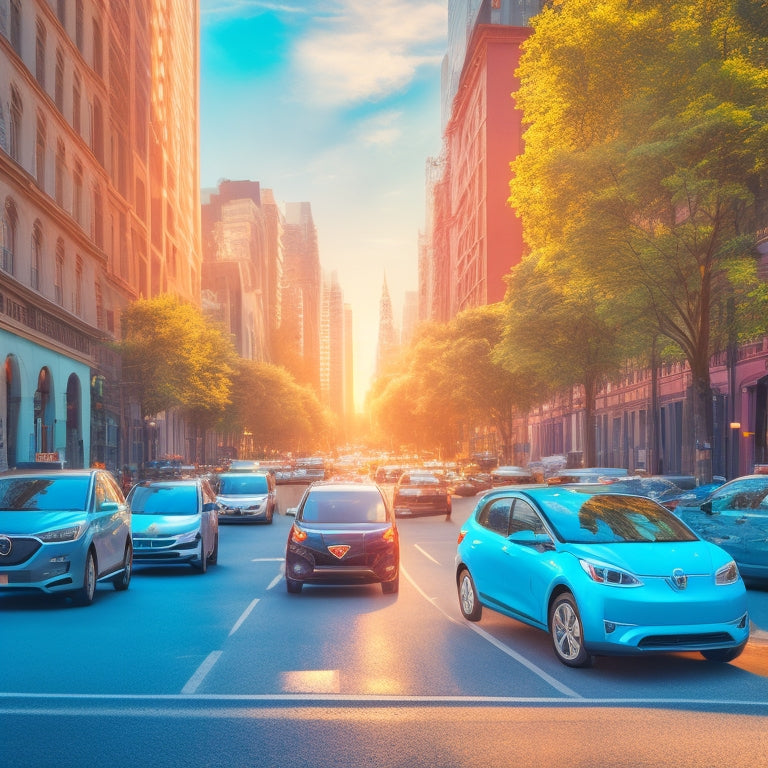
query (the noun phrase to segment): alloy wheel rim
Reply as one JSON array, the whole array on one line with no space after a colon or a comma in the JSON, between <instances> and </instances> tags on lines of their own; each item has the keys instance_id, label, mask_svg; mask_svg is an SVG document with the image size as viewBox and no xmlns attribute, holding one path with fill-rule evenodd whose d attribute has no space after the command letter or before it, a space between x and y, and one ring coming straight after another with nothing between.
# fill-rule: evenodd
<instances>
[{"instance_id":1,"label":"alloy wheel rim","mask_svg":"<svg viewBox=\"0 0 768 768\"><path fill-rule=\"evenodd\" d=\"M461 596L462 606L466 614L470 614L474 607L474 595L468 576L465 575L462 579L461 588Z\"/></svg>"},{"instance_id":2,"label":"alloy wheel rim","mask_svg":"<svg viewBox=\"0 0 768 768\"><path fill-rule=\"evenodd\" d=\"M577 616L571 605L564 603L557 607L553 619L553 631L555 643L559 654L564 658L570 660L575 659L581 651L581 630Z\"/></svg>"}]
</instances>

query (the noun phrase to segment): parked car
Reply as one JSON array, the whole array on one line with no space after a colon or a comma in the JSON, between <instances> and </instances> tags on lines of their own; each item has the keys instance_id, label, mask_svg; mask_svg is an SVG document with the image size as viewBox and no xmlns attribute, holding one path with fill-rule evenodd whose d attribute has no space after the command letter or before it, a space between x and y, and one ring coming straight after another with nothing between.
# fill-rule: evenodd
<instances>
[{"instance_id":1,"label":"parked car","mask_svg":"<svg viewBox=\"0 0 768 768\"><path fill-rule=\"evenodd\" d=\"M297 508L287 510L296 517L289 533L286 549L285 572L287 592L300 593L304 584L353 584L380 583L384 593L397 593L399 586L399 537L395 519L384 495L375 483L348 482L315 482L307 488Z\"/></svg>"},{"instance_id":2,"label":"parked car","mask_svg":"<svg viewBox=\"0 0 768 768\"><path fill-rule=\"evenodd\" d=\"M750 637L746 589L733 558L719 546L703 540L673 514L650 498L620 494L590 494L566 487L516 488L508 487L483 494L460 533L456 558L456 580L462 616L471 621L479 621L484 606L548 632L557 658L566 666L589 666L594 655L698 651L708 660L726 662L738 657Z\"/></svg>"},{"instance_id":3,"label":"parked car","mask_svg":"<svg viewBox=\"0 0 768 768\"><path fill-rule=\"evenodd\" d=\"M679 486L663 477L659 476L630 476L626 477L605 478L599 483L576 483L572 485L582 491L606 493L616 493L645 496L663 504L665 499L679 496L684 491Z\"/></svg>"},{"instance_id":4,"label":"parked car","mask_svg":"<svg viewBox=\"0 0 768 768\"><path fill-rule=\"evenodd\" d=\"M676 494L666 495L662 498L658 499L660 503L668 509L674 512L678 505L687 506L697 506L707 498L711 493L724 484L724 479L713 480L713 482L704 484L688 489L682 489Z\"/></svg>"},{"instance_id":5,"label":"parked car","mask_svg":"<svg viewBox=\"0 0 768 768\"><path fill-rule=\"evenodd\" d=\"M720 546L734 558L744 579L751 581L768 582L768 475L758 474L737 478L718 487L704 501L681 501L673 512L702 537Z\"/></svg>"},{"instance_id":6,"label":"parked car","mask_svg":"<svg viewBox=\"0 0 768 768\"><path fill-rule=\"evenodd\" d=\"M168 564L187 563L205 573L209 564L214 565L218 562L218 503L208 480L199 477L181 480L157 481L143 481L133 486L127 500L132 510L134 559L138 563Z\"/></svg>"},{"instance_id":7,"label":"parked car","mask_svg":"<svg viewBox=\"0 0 768 768\"><path fill-rule=\"evenodd\" d=\"M526 484L536 482L532 472L519 466L499 466L491 471L492 486L520 484Z\"/></svg>"},{"instance_id":8,"label":"parked car","mask_svg":"<svg viewBox=\"0 0 768 768\"><path fill-rule=\"evenodd\" d=\"M597 467L581 468L561 469L556 471L555 474L548 478L547 482L552 485L570 483L596 483L604 480L614 480L622 477L626 477L630 474L627 469L621 468Z\"/></svg>"},{"instance_id":9,"label":"parked car","mask_svg":"<svg viewBox=\"0 0 768 768\"><path fill-rule=\"evenodd\" d=\"M431 515L444 515L450 519L452 508L451 494L448 485L439 477L433 473L420 470L404 471L398 480L393 492L393 502L394 512L397 517Z\"/></svg>"},{"instance_id":10,"label":"parked car","mask_svg":"<svg viewBox=\"0 0 768 768\"><path fill-rule=\"evenodd\" d=\"M220 521L235 522L263 522L271 524L277 508L275 476L270 472L227 472L219 475L215 482L215 489L219 505L218 514Z\"/></svg>"},{"instance_id":11,"label":"parked car","mask_svg":"<svg viewBox=\"0 0 768 768\"><path fill-rule=\"evenodd\" d=\"M451 494L463 497L473 496L482 491L489 490L492 486L490 474L478 472L456 480L450 487Z\"/></svg>"},{"instance_id":12,"label":"parked car","mask_svg":"<svg viewBox=\"0 0 768 768\"><path fill-rule=\"evenodd\" d=\"M97 581L110 580L117 591L127 590L132 571L131 515L122 492L111 474L101 469L57 470L7 472L0 476L0 591L38 591L52 594L67 593L77 605L90 605L94 598Z\"/></svg>"},{"instance_id":13,"label":"parked car","mask_svg":"<svg viewBox=\"0 0 768 768\"><path fill-rule=\"evenodd\" d=\"M258 460L244 459L232 459L229 464L228 471L233 472L256 472L263 471L261 464Z\"/></svg>"}]
</instances>

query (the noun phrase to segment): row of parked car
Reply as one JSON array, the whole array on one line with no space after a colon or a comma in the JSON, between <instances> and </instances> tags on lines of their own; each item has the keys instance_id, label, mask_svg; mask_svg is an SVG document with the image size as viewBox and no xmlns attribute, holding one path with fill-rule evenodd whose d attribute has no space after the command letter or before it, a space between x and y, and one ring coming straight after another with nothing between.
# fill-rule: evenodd
<instances>
[{"instance_id":1,"label":"row of parked car","mask_svg":"<svg viewBox=\"0 0 768 768\"><path fill-rule=\"evenodd\" d=\"M11 471L0 475L0 591L37 591L68 594L76 605L88 605L93 601L97 582L110 581L116 590L128 589L134 562L163 564L188 563L203 573L218 561L219 521L271 523L277 510L274 475L267 472L227 472L211 477L195 477L143 480L134 484L126 498L111 473L103 469L68 470L63 469Z\"/></svg>"}]
</instances>

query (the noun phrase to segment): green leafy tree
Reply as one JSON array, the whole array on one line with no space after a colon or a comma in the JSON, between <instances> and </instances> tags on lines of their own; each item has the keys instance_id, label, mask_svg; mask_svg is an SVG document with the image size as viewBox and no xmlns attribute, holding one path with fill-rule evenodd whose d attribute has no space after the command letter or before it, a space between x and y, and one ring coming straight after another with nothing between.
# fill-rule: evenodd
<instances>
[{"instance_id":1,"label":"green leafy tree","mask_svg":"<svg viewBox=\"0 0 768 768\"><path fill-rule=\"evenodd\" d=\"M600 306L611 302L635 316L640 311L679 351L691 367L692 445L712 445L712 424L709 357L738 331L744 339L764 330L764 297L757 280L751 233L764 200L766 179L768 78L765 70L765 34L728 0L571 0L553 3L534 20L534 33L527 42L519 71L521 87L516 97L527 124L524 153L514 162L510 201L522 217L529 246L542 267L555 258L568 280L601 292ZM702 478L712 473L704 453L695 469ZM753 11L761 4L745 0L740 4Z\"/></svg>"},{"instance_id":2,"label":"green leafy tree","mask_svg":"<svg viewBox=\"0 0 768 768\"><path fill-rule=\"evenodd\" d=\"M121 319L123 338L118 347L123 359L123 374L126 385L141 403L142 416L152 416L169 409L178 408L185 414L195 428L204 432L217 422L230 402L232 366L235 358L235 351L228 335L210 324L197 308L170 295L163 295L155 298L136 301L126 308Z\"/></svg>"}]
</instances>

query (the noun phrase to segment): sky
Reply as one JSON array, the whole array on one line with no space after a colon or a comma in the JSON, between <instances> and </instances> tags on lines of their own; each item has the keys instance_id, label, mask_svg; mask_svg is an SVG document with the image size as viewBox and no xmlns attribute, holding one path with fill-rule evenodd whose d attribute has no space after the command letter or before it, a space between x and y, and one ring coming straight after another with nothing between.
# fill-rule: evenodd
<instances>
[{"instance_id":1,"label":"sky","mask_svg":"<svg viewBox=\"0 0 768 768\"><path fill-rule=\"evenodd\" d=\"M278 203L309 201L317 230L321 267L328 273L336 270L345 300L353 310L355 401L360 410L374 373L382 283L386 277L397 327L401 326L404 292L417 289L418 236L425 222L425 162L440 152L440 70L447 43L447 0L201 0L201 187L214 189L222 179L259 181L262 187L272 189Z\"/></svg>"}]
</instances>

